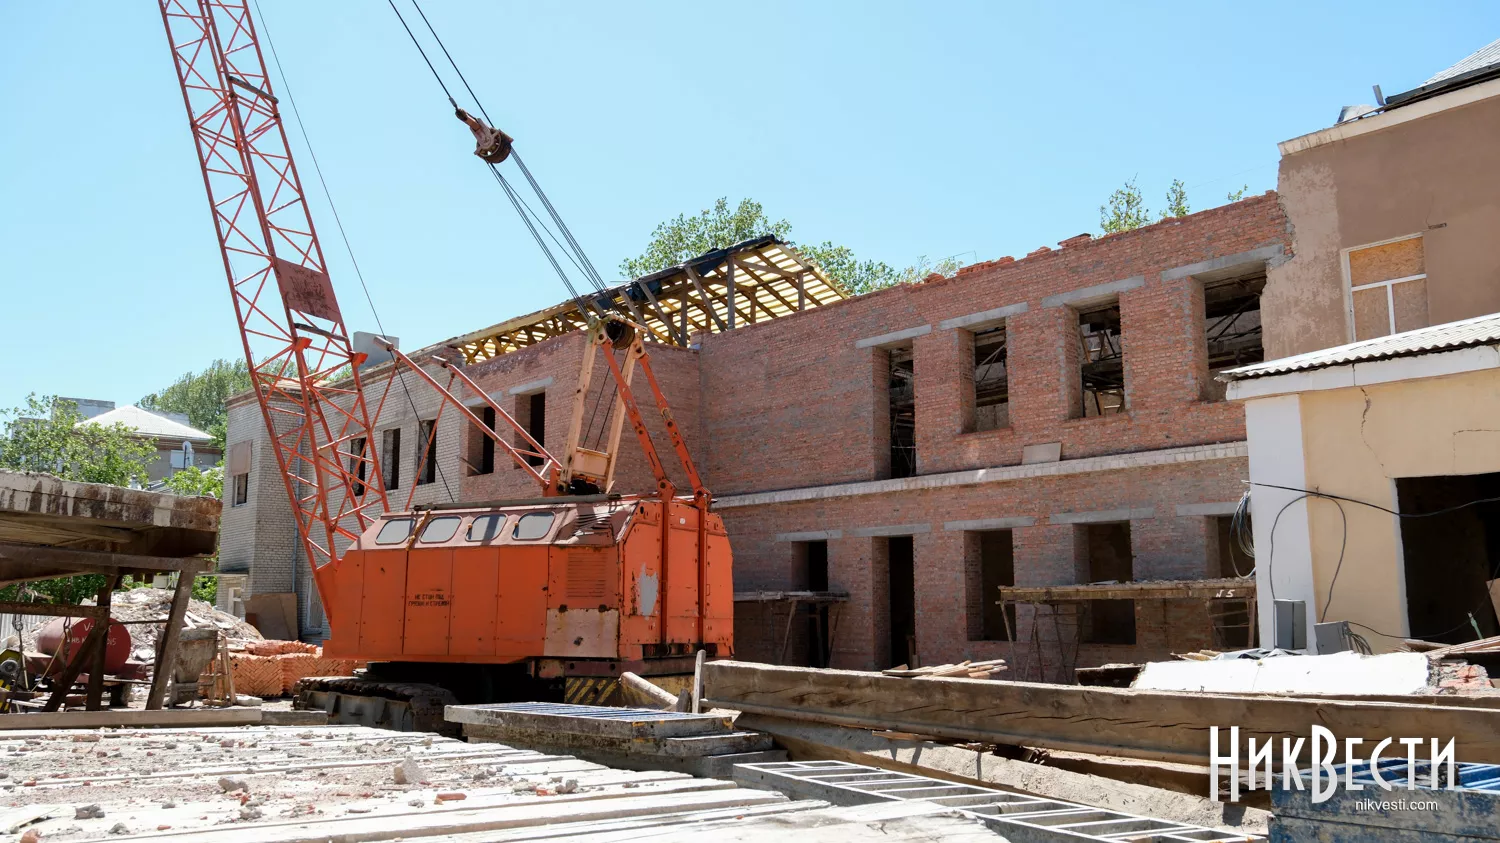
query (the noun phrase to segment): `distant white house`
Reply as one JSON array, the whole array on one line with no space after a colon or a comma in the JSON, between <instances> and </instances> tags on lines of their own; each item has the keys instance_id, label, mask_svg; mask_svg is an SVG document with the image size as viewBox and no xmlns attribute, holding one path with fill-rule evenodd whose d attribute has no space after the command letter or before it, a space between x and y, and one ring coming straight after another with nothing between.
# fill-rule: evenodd
<instances>
[{"instance_id":1,"label":"distant white house","mask_svg":"<svg viewBox=\"0 0 1500 843\"><path fill-rule=\"evenodd\" d=\"M190 466L206 469L214 467L222 458L222 449L215 444L211 435L190 425L186 414L153 412L134 405L116 407L114 402L89 399L59 398L75 403L85 419L78 424L95 423L105 425L120 423L135 431L138 437L155 445L158 456L147 465L149 483L157 483Z\"/></svg>"}]
</instances>

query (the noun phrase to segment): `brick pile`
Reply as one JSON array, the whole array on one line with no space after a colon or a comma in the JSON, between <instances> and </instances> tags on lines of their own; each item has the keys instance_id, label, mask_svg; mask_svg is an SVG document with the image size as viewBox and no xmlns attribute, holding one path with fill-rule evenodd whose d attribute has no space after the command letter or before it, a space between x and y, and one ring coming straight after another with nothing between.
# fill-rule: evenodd
<instances>
[{"instance_id":1,"label":"brick pile","mask_svg":"<svg viewBox=\"0 0 1500 843\"><path fill-rule=\"evenodd\" d=\"M268 640L264 641L244 642L231 651L230 657L236 692L261 697L274 697L288 695L300 678L349 675L362 664L354 659L325 658L320 647L302 642Z\"/></svg>"}]
</instances>

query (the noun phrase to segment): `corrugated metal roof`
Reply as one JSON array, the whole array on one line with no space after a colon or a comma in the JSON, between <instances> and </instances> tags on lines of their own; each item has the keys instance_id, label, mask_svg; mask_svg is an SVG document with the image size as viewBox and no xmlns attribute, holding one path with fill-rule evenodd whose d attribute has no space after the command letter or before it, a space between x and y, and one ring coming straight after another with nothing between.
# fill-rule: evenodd
<instances>
[{"instance_id":1,"label":"corrugated metal roof","mask_svg":"<svg viewBox=\"0 0 1500 843\"><path fill-rule=\"evenodd\" d=\"M1500 63L1500 38L1468 56L1454 65L1444 70L1422 83L1425 86L1446 80L1493 64Z\"/></svg>"},{"instance_id":2,"label":"corrugated metal roof","mask_svg":"<svg viewBox=\"0 0 1500 843\"><path fill-rule=\"evenodd\" d=\"M1359 362L1366 362L1483 345L1500 344L1500 313L1497 313L1348 344L1341 346L1273 360L1225 371L1218 377L1226 381L1243 380L1285 373L1312 370Z\"/></svg>"}]
</instances>

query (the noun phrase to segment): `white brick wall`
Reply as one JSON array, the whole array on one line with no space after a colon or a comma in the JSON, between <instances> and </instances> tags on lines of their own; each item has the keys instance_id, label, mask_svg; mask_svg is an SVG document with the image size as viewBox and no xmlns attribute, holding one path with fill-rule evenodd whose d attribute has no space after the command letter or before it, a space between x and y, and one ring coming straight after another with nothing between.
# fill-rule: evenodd
<instances>
[{"instance_id":1,"label":"white brick wall","mask_svg":"<svg viewBox=\"0 0 1500 843\"><path fill-rule=\"evenodd\" d=\"M322 609L296 529L295 522L257 401L248 393L230 402L228 422L227 446L249 440L252 448L248 499L245 505L233 506L233 477L226 477L226 505L221 518L221 571L249 573L248 597L257 594L294 591L298 594L299 618L304 638L327 635ZM462 474L458 446L468 424L450 406L443 411L437 434L438 476L434 483L414 487L422 444L419 438L418 421L435 418L441 401L433 389L408 371L387 389L388 377L378 370L374 377L366 376L365 391L371 414L380 411L375 423L377 448L382 431L398 426L402 428L400 487L386 492L393 510L405 509L409 504L424 504L459 499ZM349 542L341 540L335 544L335 553L342 554ZM442 383L447 379L435 365L431 373ZM351 531L357 530L353 517L344 524ZM304 477L311 470L303 464Z\"/></svg>"}]
</instances>

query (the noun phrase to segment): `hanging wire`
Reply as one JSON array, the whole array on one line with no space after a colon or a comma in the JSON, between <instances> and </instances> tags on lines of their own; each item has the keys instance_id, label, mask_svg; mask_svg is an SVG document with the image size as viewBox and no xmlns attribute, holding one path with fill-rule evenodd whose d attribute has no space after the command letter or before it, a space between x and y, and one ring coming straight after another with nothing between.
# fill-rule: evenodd
<instances>
[{"instance_id":1,"label":"hanging wire","mask_svg":"<svg viewBox=\"0 0 1500 843\"><path fill-rule=\"evenodd\" d=\"M273 60L282 89L286 96L295 121L309 153L309 157L347 253L381 335L389 338L352 248L351 243L336 207L304 124L301 118L291 89L287 81L265 18L257 0L253 0L257 17ZM404 378L398 379L414 417L420 418L415 402ZM450 502L456 501L456 497L448 482L439 461L437 465L437 472ZM372 442L367 442L366 447L372 449L377 446Z\"/></svg>"},{"instance_id":2,"label":"hanging wire","mask_svg":"<svg viewBox=\"0 0 1500 843\"><path fill-rule=\"evenodd\" d=\"M518 152L513 149L510 156L516 163L554 222L582 263L579 269L595 288L597 292L603 293L607 290L607 286L578 242L522 159ZM487 123L493 127L494 122L449 51L416 0L411 0L414 7L466 90Z\"/></svg>"}]
</instances>

